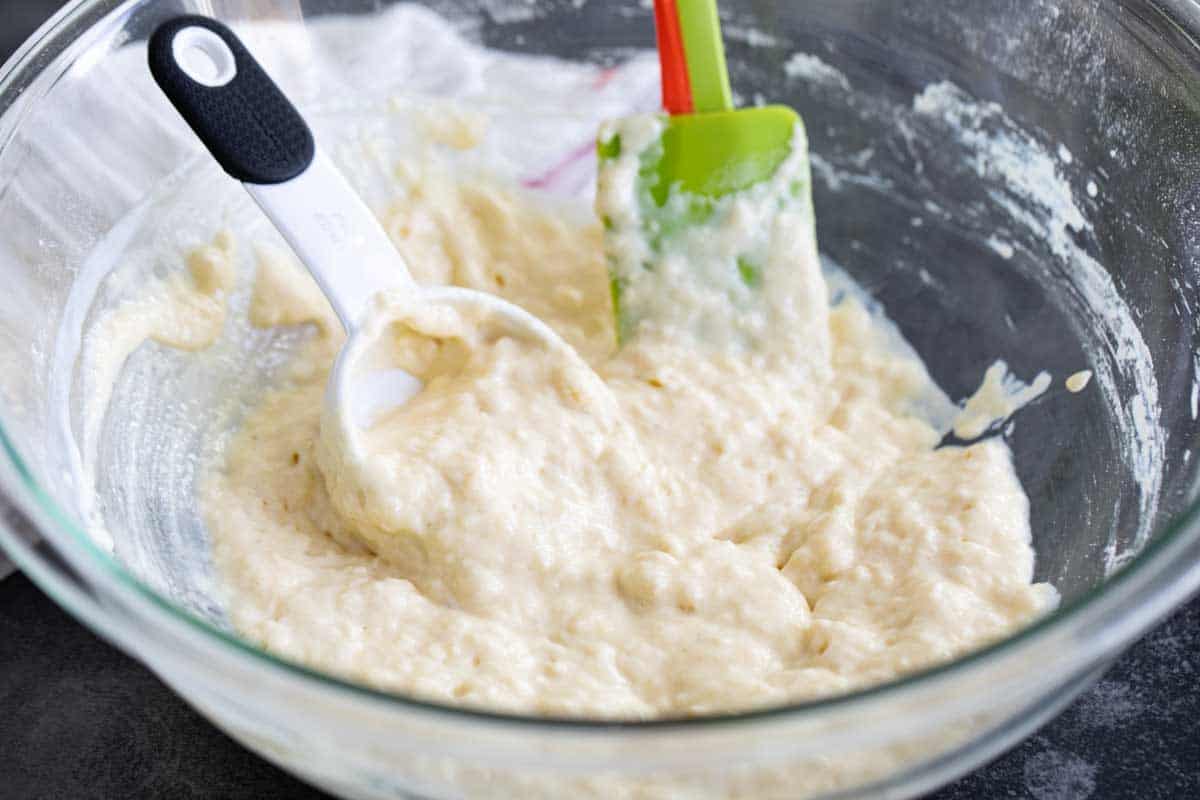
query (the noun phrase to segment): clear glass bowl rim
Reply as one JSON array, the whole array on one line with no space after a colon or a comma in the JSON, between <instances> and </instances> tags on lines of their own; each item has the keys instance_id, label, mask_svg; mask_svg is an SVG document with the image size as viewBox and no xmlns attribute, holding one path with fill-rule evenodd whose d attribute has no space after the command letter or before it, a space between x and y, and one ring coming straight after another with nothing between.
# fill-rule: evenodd
<instances>
[{"instance_id":1,"label":"clear glass bowl rim","mask_svg":"<svg viewBox=\"0 0 1200 800\"><path fill-rule=\"evenodd\" d=\"M200 634L205 639L263 665L328 689L402 710L477 722L587 732L681 730L819 715L943 681L1027 651L1053 633L1102 629L1108 635L1091 637L1070 664L1095 663L1118 651L1200 588L1200 561L1187 557L1200 555L1200 497L1156 531L1140 553L1105 581L1009 637L951 661L878 685L837 696L741 712L632 721L525 715L482 710L429 701L367 687L282 659L217 627L152 590L127 571L112 554L99 547L79 523L61 509L37 483L0 418L0 448L7 463L0 477L0 522L0 542L16 563L55 601L103 635L112 631L103 621L104 610L87 610L87 593L72 585L72 569L90 578L100 577L109 587L161 611L167 618ZM46 70L60 63L68 50L83 49L123 22L127 12L147 0L70 0L25 41L0 68L0 153L21 124L21 114L38 101L23 94ZM1157 9L1187 34L1190 41L1200 41L1200 6L1189 0L1157 0ZM57 556L71 568L64 571L26 544L13 532L23 527L43 533ZM1120 604L1104 604L1101 600L1120 594ZM70 547L57 547L60 532Z\"/></svg>"}]
</instances>

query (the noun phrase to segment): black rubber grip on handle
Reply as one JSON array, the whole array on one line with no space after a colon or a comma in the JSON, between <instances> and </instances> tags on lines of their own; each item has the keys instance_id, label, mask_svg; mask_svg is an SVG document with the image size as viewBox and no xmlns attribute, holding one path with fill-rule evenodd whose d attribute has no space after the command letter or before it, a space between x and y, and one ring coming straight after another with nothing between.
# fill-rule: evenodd
<instances>
[{"instance_id":1,"label":"black rubber grip on handle","mask_svg":"<svg viewBox=\"0 0 1200 800\"><path fill-rule=\"evenodd\" d=\"M315 144L311 131L297 110L230 29L211 18L189 15L175 18L161 25L149 39L149 68L158 85L225 171L240 182L264 185L283 183L299 175L311 164L315 154ZM206 28L221 38L233 53L237 74L225 85L213 87L193 80L176 60L174 42L176 35L192 26Z\"/></svg>"}]
</instances>

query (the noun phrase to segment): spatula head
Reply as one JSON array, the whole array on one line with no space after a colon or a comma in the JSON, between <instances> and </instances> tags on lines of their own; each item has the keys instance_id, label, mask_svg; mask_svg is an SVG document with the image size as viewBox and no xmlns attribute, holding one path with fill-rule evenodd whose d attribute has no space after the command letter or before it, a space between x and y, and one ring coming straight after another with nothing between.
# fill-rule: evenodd
<instances>
[{"instance_id":1,"label":"spatula head","mask_svg":"<svg viewBox=\"0 0 1200 800\"><path fill-rule=\"evenodd\" d=\"M769 106L735 111L672 116L668 119L661 141L661 154L656 165L644 164L643 179L654 182L649 191L659 205L665 204L670 187L677 185L685 192L715 199L746 188L770 178L791 152L795 130L801 119L796 112L784 106ZM614 157L620 153L620 143L611 141L600 144L600 157Z\"/></svg>"},{"instance_id":2,"label":"spatula head","mask_svg":"<svg viewBox=\"0 0 1200 800\"><path fill-rule=\"evenodd\" d=\"M653 276L662 257L693 230L710 223L725 198L769 183L780 209L801 207L811 212L806 139L801 118L789 107L771 106L734 111L662 117L659 131L650 142L635 128L624 128L633 141L622 141L621 125L610 126L598 144L602 186L620 182L631 167L636 170L632 195L606 193L597 205L606 229L618 338L624 342L645 310L632 307L628 290L651 279L660 290L662 276ZM762 285L763 253L745 252L730 258L729 273L752 292ZM635 219L612 205L612 199L621 195L636 202ZM697 270L690 281L708 281L714 278L711 270ZM781 169L797 147L799 161L793 161L786 180ZM643 243L631 249L631 234ZM641 258L630 258L641 247Z\"/></svg>"},{"instance_id":3,"label":"spatula head","mask_svg":"<svg viewBox=\"0 0 1200 800\"><path fill-rule=\"evenodd\" d=\"M663 153L657 169L658 181L652 192L659 204L665 202L669 187L678 183L684 191L716 199L769 179L790 153L795 129L800 117L791 109L780 105L735 111L675 116L670 119L663 135Z\"/></svg>"}]
</instances>

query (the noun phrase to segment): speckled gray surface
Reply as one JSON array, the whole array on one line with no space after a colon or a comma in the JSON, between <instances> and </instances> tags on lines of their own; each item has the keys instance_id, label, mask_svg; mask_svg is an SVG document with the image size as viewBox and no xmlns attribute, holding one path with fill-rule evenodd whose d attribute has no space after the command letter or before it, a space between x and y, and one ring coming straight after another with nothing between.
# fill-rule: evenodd
<instances>
[{"instance_id":1,"label":"speckled gray surface","mask_svg":"<svg viewBox=\"0 0 1200 800\"><path fill-rule=\"evenodd\" d=\"M187 800L314 800L322 796L248 753L208 724L139 665L101 642L52 604L21 575L0 581L0 798L7 800L57 800L61 798L164 798ZM1049 726L992 764L934 795L934 800L977 800L981 798L1032 798L1036 800L1091 800L1200 797L1200 600L1196 600L1131 649L1098 684ZM4 58L59 4L58 0L0 0L0 58Z\"/></svg>"}]
</instances>

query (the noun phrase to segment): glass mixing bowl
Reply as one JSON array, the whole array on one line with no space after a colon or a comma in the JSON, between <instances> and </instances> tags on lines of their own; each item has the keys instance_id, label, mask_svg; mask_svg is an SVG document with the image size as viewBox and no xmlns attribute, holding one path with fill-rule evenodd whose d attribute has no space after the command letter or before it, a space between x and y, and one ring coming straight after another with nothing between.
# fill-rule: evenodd
<instances>
[{"instance_id":1,"label":"glass mixing bowl","mask_svg":"<svg viewBox=\"0 0 1200 800\"><path fill-rule=\"evenodd\" d=\"M849 696L730 716L621 724L483 714L370 691L274 658L236 638L215 599L205 531L197 521L194 486L200 457L235 414L219 397L253 397L303 331L248 334L196 355L147 344L133 353L112 390L117 401L98 427L88 422L97 377L80 366L81 343L101 307L136 289L142 279L179 266L152 254L217 222L261 229L262 219L170 117L140 69L148 33L169 15L194 10L238 26L328 141L347 142L386 125L383 97L439 94L437 82L412 86L384 40L388 23L348 28L342 16L404 12L374 0L80 0L55 17L2 69L0 92L0 380L3 436L4 547L33 580L87 625L135 656L230 735L312 783L348 797L905 797L930 789L994 756L1050 718L1102 671L1118 651L1200 585L1195 444L1199 426L1197 298L1200 184L1200 8L1187 0L842 0L722 2L733 80L744 104L764 98L796 106L809 121L822 252L879 300L952 398L969 395L993 357L1004 357L1018 375L1053 372L1056 387L1005 430L1031 503L1038 579L1052 582L1064 596L1060 609L1012 638L948 665ZM489 47L611 66L645 55L653 40L648 3L589 0L428 0L458 34ZM546 87L516 85L537 148L537 121L572 112L545 101ZM1077 396L1062 389L1062 378L1085 367L1096 375ZM88 532L111 533L115 556ZM370 193L370 174L353 177Z\"/></svg>"}]
</instances>

